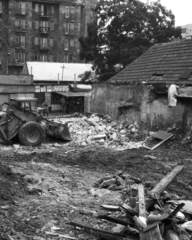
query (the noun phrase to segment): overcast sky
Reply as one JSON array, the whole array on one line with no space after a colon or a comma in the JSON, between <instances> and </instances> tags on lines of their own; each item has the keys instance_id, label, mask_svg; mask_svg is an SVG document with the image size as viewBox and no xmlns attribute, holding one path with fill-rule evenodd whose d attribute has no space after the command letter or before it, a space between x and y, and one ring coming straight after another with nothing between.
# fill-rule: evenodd
<instances>
[{"instance_id":1,"label":"overcast sky","mask_svg":"<svg viewBox=\"0 0 192 240\"><path fill-rule=\"evenodd\" d=\"M172 11L175 16L175 25L178 26L184 25L187 24L192 24L192 0L161 0L161 4L167 8L167 9ZM146 0L142 0L140 1L147 2L147 0Z\"/></svg>"}]
</instances>

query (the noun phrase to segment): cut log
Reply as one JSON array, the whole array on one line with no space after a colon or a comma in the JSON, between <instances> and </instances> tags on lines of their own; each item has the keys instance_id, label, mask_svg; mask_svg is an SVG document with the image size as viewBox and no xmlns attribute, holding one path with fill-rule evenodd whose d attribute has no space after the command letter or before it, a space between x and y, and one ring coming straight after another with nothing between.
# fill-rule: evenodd
<instances>
[{"instance_id":1,"label":"cut log","mask_svg":"<svg viewBox=\"0 0 192 240\"><path fill-rule=\"evenodd\" d=\"M159 199L160 197L160 195L165 189L174 179L183 169L184 167L184 165L179 165L177 166L161 180L150 192L151 197L155 199Z\"/></svg>"}]
</instances>

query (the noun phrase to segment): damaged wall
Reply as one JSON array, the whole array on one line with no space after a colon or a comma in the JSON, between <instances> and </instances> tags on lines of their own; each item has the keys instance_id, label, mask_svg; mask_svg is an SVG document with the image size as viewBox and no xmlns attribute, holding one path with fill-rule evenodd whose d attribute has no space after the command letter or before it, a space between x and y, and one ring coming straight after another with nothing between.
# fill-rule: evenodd
<instances>
[{"instance_id":1,"label":"damaged wall","mask_svg":"<svg viewBox=\"0 0 192 240\"><path fill-rule=\"evenodd\" d=\"M146 85L132 86L124 85L100 84L94 84L93 87L92 94L90 98L90 108L89 108L91 112L96 112L100 114L108 114L115 119L121 118L125 117L131 124L136 121L140 124L150 127L155 127L172 126L174 122L182 121L183 114L184 110L184 105L179 103L175 108L168 107L167 96L156 95L154 99L151 96L151 88Z\"/></svg>"}]
</instances>

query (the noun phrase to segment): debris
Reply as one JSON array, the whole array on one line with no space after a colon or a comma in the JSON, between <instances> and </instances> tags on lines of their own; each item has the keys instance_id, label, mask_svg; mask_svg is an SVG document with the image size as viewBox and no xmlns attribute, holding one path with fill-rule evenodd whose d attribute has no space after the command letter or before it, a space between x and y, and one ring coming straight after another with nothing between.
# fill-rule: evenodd
<instances>
[{"instance_id":1,"label":"debris","mask_svg":"<svg viewBox=\"0 0 192 240\"><path fill-rule=\"evenodd\" d=\"M117 211L121 209L120 208L119 206L105 205L102 205L103 208L107 210L113 211Z\"/></svg>"},{"instance_id":2,"label":"debris","mask_svg":"<svg viewBox=\"0 0 192 240\"><path fill-rule=\"evenodd\" d=\"M173 136L174 135L165 131L159 131L150 136L153 138L155 138L161 140L161 141L152 147L146 146L144 142L143 146L145 148L151 150L153 150L160 146L162 144Z\"/></svg>"},{"instance_id":3,"label":"debris","mask_svg":"<svg viewBox=\"0 0 192 240\"><path fill-rule=\"evenodd\" d=\"M165 189L173 180L183 169L184 167L184 165L179 165L177 166L161 180L150 192L150 195L155 199L160 197L160 195Z\"/></svg>"},{"instance_id":4,"label":"debris","mask_svg":"<svg viewBox=\"0 0 192 240\"><path fill-rule=\"evenodd\" d=\"M157 157L149 155L144 155L144 159L148 159L155 160L157 159Z\"/></svg>"}]
</instances>

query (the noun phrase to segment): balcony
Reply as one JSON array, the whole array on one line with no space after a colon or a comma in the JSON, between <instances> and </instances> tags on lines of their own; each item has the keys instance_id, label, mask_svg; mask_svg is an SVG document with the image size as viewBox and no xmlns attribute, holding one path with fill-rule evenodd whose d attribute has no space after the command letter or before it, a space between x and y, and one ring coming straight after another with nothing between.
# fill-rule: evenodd
<instances>
[{"instance_id":1,"label":"balcony","mask_svg":"<svg viewBox=\"0 0 192 240\"><path fill-rule=\"evenodd\" d=\"M26 48L25 44L23 43L19 43L15 45L15 49L21 49L25 50Z\"/></svg>"},{"instance_id":2,"label":"balcony","mask_svg":"<svg viewBox=\"0 0 192 240\"><path fill-rule=\"evenodd\" d=\"M26 14L26 9L18 8L15 9L15 14L18 15L25 16Z\"/></svg>"},{"instance_id":3,"label":"balcony","mask_svg":"<svg viewBox=\"0 0 192 240\"><path fill-rule=\"evenodd\" d=\"M21 33L25 33L26 31L25 27L20 26L22 27L17 27L16 26L15 31L19 33L20 32Z\"/></svg>"},{"instance_id":4,"label":"balcony","mask_svg":"<svg viewBox=\"0 0 192 240\"><path fill-rule=\"evenodd\" d=\"M48 51L49 50L49 46L47 45L40 45L40 50L44 51Z\"/></svg>"},{"instance_id":5,"label":"balcony","mask_svg":"<svg viewBox=\"0 0 192 240\"><path fill-rule=\"evenodd\" d=\"M50 28L48 27L40 27L39 30L41 34L49 34L50 32Z\"/></svg>"},{"instance_id":6,"label":"balcony","mask_svg":"<svg viewBox=\"0 0 192 240\"><path fill-rule=\"evenodd\" d=\"M41 12L40 15L41 18L48 19L49 17L49 15L47 13L43 12Z\"/></svg>"}]
</instances>

